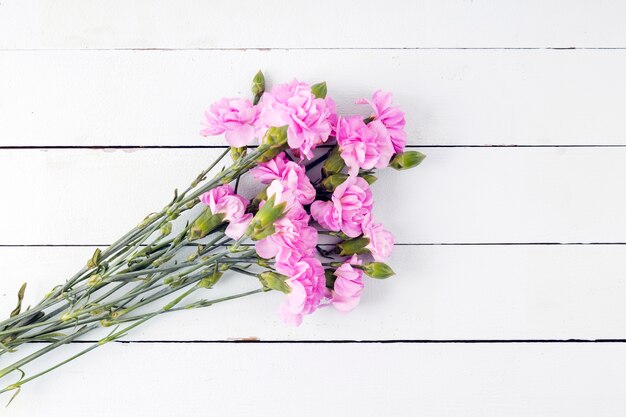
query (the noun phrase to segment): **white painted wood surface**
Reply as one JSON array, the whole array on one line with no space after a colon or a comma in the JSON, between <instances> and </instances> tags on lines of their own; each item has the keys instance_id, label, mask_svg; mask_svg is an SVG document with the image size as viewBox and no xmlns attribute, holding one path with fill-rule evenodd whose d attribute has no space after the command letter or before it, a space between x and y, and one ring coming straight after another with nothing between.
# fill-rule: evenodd
<instances>
[{"instance_id":1,"label":"white painted wood surface","mask_svg":"<svg viewBox=\"0 0 626 417\"><path fill-rule=\"evenodd\" d=\"M626 106L626 54L613 50L369 50L365 50L173 51L0 51L0 122L3 127L0 146L24 146L183 145L198 146L225 143L220 138L208 139L198 136L203 110L217 97L248 94L251 76L262 67L271 83L282 82L295 77L311 82L327 80L330 95L336 99L340 112L368 112L367 106L354 106L354 101L380 88L394 92L396 102L408 111L407 129L410 143L424 145L497 145L624 144L626 132L623 110Z\"/></svg>"},{"instance_id":2,"label":"white painted wood surface","mask_svg":"<svg viewBox=\"0 0 626 417\"><path fill-rule=\"evenodd\" d=\"M391 261L399 276L385 282L369 282L360 309L345 316L328 309L308 318L300 329L285 328L275 317L280 295L265 294L203 310L171 315L135 331L124 344L112 344L26 388L2 416L65 415L194 415L527 416L616 416L626 411L623 394L626 336L626 199L622 190L626 174L626 81L624 2L506 1L329 2L304 3L280 1L183 2L5 1L0 2L0 244L0 315L9 313L21 281L28 280L30 303L81 266L97 245L109 243L139 219L168 200L174 187L183 187L221 150L201 148L225 143L197 135L203 108L219 97L246 93L251 75L261 67L272 83L295 76L310 81L325 79L341 110L355 111L354 100L378 88L390 89L407 112L410 143L429 155L421 167L407 173L386 172L375 186L378 217L395 233L401 243ZM237 277L215 290L214 295L255 285ZM285 344L212 343L248 337ZM341 340L393 341L397 343L331 343ZM443 340L459 342L443 344L411 343ZM595 339L618 339L612 343L589 342ZM586 343L562 343L569 339L586 339Z\"/></svg>"}]
</instances>

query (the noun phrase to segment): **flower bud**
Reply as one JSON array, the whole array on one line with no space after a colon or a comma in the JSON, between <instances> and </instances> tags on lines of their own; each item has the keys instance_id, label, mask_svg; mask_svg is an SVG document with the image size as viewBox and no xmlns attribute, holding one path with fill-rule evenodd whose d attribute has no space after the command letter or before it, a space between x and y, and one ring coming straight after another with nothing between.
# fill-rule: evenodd
<instances>
[{"instance_id":1,"label":"flower bud","mask_svg":"<svg viewBox=\"0 0 626 417\"><path fill-rule=\"evenodd\" d=\"M212 288L219 280L222 276L223 274L224 273L217 270L213 270L209 275L201 279L201 280L198 285L203 288L208 289Z\"/></svg>"},{"instance_id":2,"label":"flower bud","mask_svg":"<svg viewBox=\"0 0 626 417\"><path fill-rule=\"evenodd\" d=\"M287 140L287 132L288 126L287 125L280 127L270 127L265 134L261 142L263 144L270 145L269 149L257 158L257 162L268 162L288 147Z\"/></svg>"},{"instance_id":3,"label":"flower bud","mask_svg":"<svg viewBox=\"0 0 626 417\"><path fill-rule=\"evenodd\" d=\"M290 294L291 289L285 281L289 278L285 275L272 271L267 271L260 274L259 279L265 290L276 290L286 294Z\"/></svg>"},{"instance_id":4,"label":"flower bud","mask_svg":"<svg viewBox=\"0 0 626 417\"><path fill-rule=\"evenodd\" d=\"M395 155L390 162L389 166L397 170L403 170L412 168L420 164L426 156L426 155L416 151L405 151L407 152L402 152Z\"/></svg>"},{"instance_id":5,"label":"flower bud","mask_svg":"<svg viewBox=\"0 0 626 417\"><path fill-rule=\"evenodd\" d=\"M348 174L334 174L325 178L321 183L323 188L328 192L332 192L348 178Z\"/></svg>"},{"instance_id":6,"label":"flower bud","mask_svg":"<svg viewBox=\"0 0 626 417\"><path fill-rule=\"evenodd\" d=\"M216 228L223 223L225 217L223 213L212 214L210 209L207 208L192 224L189 234L189 241L192 241L203 238L213 231Z\"/></svg>"},{"instance_id":7,"label":"flower bud","mask_svg":"<svg viewBox=\"0 0 626 417\"><path fill-rule=\"evenodd\" d=\"M167 222L160 227L160 231L163 236L166 236L170 234L172 229L172 224L171 222Z\"/></svg>"},{"instance_id":8,"label":"flower bud","mask_svg":"<svg viewBox=\"0 0 626 417\"><path fill-rule=\"evenodd\" d=\"M191 209L192 208L200 202L199 198L196 198L188 202L185 206L187 209Z\"/></svg>"},{"instance_id":9,"label":"flower bud","mask_svg":"<svg viewBox=\"0 0 626 417\"><path fill-rule=\"evenodd\" d=\"M254 105L258 104L261 97L265 90L265 79L263 74L260 69L253 78L251 90L253 95L254 95L253 102Z\"/></svg>"},{"instance_id":10,"label":"flower bud","mask_svg":"<svg viewBox=\"0 0 626 417\"><path fill-rule=\"evenodd\" d=\"M94 252L91 258L87 263L87 267L90 268L94 268L98 266L100 262L101 256L101 249L97 248Z\"/></svg>"},{"instance_id":11,"label":"flower bud","mask_svg":"<svg viewBox=\"0 0 626 417\"><path fill-rule=\"evenodd\" d=\"M87 285L90 287L93 287L98 285L102 283L103 279L101 275L99 274L94 274L89 277L87 281Z\"/></svg>"},{"instance_id":12,"label":"flower bud","mask_svg":"<svg viewBox=\"0 0 626 417\"><path fill-rule=\"evenodd\" d=\"M317 98L319 98L323 99L326 97L327 93L327 85L325 81L312 85L311 87L311 91L313 95Z\"/></svg>"},{"instance_id":13,"label":"flower bud","mask_svg":"<svg viewBox=\"0 0 626 417\"><path fill-rule=\"evenodd\" d=\"M242 158L246 156L247 152L247 147L243 146L245 147L230 147L230 153L231 157L235 162Z\"/></svg>"},{"instance_id":14,"label":"flower bud","mask_svg":"<svg viewBox=\"0 0 626 417\"><path fill-rule=\"evenodd\" d=\"M275 232L274 222L280 218L285 214L286 202L283 202L276 205L274 204L275 200L275 195L272 195L259 210L251 221L246 233L253 240L260 240L271 235Z\"/></svg>"},{"instance_id":15,"label":"flower bud","mask_svg":"<svg viewBox=\"0 0 626 417\"><path fill-rule=\"evenodd\" d=\"M365 247L370 243L370 239L363 237L359 237L352 239L346 240L342 242L337 245L341 251L339 255L342 256L350 256L356 254L368 254L371 252Z\"/></svg>"},{"instance_id":16,"label":"flower bud","mask_svg":"<svg viewBox=\"0 0 626 417\"><path fill-rule=\"evenodd\" d=\"M323 176L329 176L335 174L341 173L345 166L345 162L341 156L340 150L338 146L334 146L328 154L327 158L322 168L322 172Z\"/></svg>"},{"instance_id":17,"label":"flower bud","mask_svg":"<svg viewBox=\"0 0 626 417\"><path fill-rule=\"evenodd\" d=\"M371 262L364 265L360 267L365 273L367 275L372 278L381 279L386 279L396 274L387 264L380 262Z\"/></svg>"}]
</instances>

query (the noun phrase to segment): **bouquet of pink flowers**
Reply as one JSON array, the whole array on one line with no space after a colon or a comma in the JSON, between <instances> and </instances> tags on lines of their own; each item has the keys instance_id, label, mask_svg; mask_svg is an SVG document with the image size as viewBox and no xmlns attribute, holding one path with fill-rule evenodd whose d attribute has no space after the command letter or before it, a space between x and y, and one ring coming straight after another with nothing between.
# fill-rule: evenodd
<instances>
[{"instance_id":1,"label":"bouquet of pink flowers","mask_svg":"<svg viewBox=\"0 0 626 417\"><path fill-rule=\"evenodd\" d=\"M370 99L357 102L371 106L370 116L339 116L324 83L309 85L296 80L276 86L266 93L264 75L260 72L253 78L253 99L223 97L206 111L201 134L205 136L224 135L230 147L182 192L175 191L173 200L160 211L152 214L106 249L96 251L83 268L61 285L55 287L36 305L22 311L25 284L18 293L18 305L9 318L0 323L0 355L19 354L19 347L30 342L47 342L46 346L0 369L0 379L15 377L1 392L13 391L17 394L24 384L98 347L122 337L131 329L160 314L208 306L257 293L273 290L286 294L278 314L289 325L300 325L304 317L322 307L331 306L346 313L358 305L364 286L364 275L382 280L394 274L386 263L393 250L395 239L372 215L374 200L370 185L377 179L375 170L389 167L400 170L417 166L425 156L415 151L406 151L405 114L391 103L391 94L378 91ZM21 368L47 353L99 328L114 326L110 334L82 351L53 366L28 376ZM186 300L189 294L216 286L228 271L243 274L260 281L259 289L216 299ZM249 173L260 185L257 195L242 196L238 192L240 178ZM209 174L230 153L232 161L209 178Z\"/></svg>"}]
</instances>

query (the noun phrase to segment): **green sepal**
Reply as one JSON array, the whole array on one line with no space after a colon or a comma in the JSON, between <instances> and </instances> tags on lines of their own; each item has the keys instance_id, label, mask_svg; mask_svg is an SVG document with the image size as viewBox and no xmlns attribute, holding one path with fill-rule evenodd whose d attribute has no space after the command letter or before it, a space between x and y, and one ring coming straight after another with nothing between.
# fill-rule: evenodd
<instances>
[{"instance_id":1,"label":"green sepal","mask_svg":"<svg viewBox=\"0 0 626 417\"><path fill-rule=\"evenodd\" d=\"M273 195L266 200L264 205L260 208L252 220L247 230L246 234L253 240L260 240L271 235L275 232L274 222L285 215L286 203L285 201L275 205L275 195Z\"/></svg>"},{"instance_id":2,"label":"green sepal","mask_svg":"<svg viewBox=\"0 0 626 417\"><path fill-rule=\"evenodd\" d=\"M15 309L10 313L10 317L13 317L17 315L21 312L22 303L27 285L27 283L23 283L19 290L17 295L18 299L18 303Z\"/></svg>"},{"instance_id":3,"label":"green sepal","mask_svg":"<svg viewBox=\"0 0 626 417\"><path fill-rule=\"evenodd\" d=\"M203 288L208 289L212 288L215 284L219 281L223 274L223 272L217 270L213 270L209 275L201 279L201 280L198 285Z\"/></svg>"},{"instance_id":4,"label":"green sepal","mask_svg":"<svg viewBox=\"0 0 626 417\"><path fill-rule=\"evenodd\" d=\"M324 189L329 192L332 192L340 185L349 177L347 174L334 174L327 177L322 180L321 184Z\"/></svg>"},{"instance_id":5,"label":"green sepal","mask_svg":"<svg viewBox=\"0 0 626 417\"><path fill-rule=\"evenodd\" d=\"M327 85L325 81L312 85L311 87L311 91L313 95L317 98L319 98L323 99L326 97L327 93Z\"/></svg>"},{"instance_id":6,"label":"green sepal","mask_svg":"<svg viewBox=\"0 0 626 417\"><path fill-rule=\"evenodd\" d=\"M257 162L267 162L274 158L288 147L287 140L287 133L288 125L278 127L270 127L262 139L261 143L265 145L270 145L268 150L267 150L257 158Z\"/></svg>"},{"instance_id":7,"label":"green sepal","mask_svg":"<svg viewBox=\"0 0 626 417\"><path fill-rule=\"evenodd\" d=\"M356 254L368 254L371 252L365 247L370 243L370 239L365 237L359 237L352 239L346 240L342 242L337 245L341 252L338 254L341 256L350 256Z\"/></svg>"},{"instance_id":8,"label":"green sepal","mask_svg":"<svg viewBox=\"0 0 626 417\"><path fill-rule=\"evenodd\" d=\"M287 276L273 271L267 271L260 274L259 279L265 291L274 290L279 291L285 294L289 294L291 291L291 289L285 281L289 278Z\"/></svg>"},{"instance_id":9,"label":"green sepal","mask_svg":"<svg viewBox=\"0 0 626 417\"><path fill-rule=\"evenodd\" d=\"M325 177L341 173L345 167L345 162L341 156L341 154L339 146L334 146L328 154L327 158L322 168L322 173Z\"/></svg>"},{"instance_id":10,"label":"green sepal","mask_svg":"<svg viewBox=\"0 0 626 417\"><path fill-rule=\"evenodd\" d=\"M222 213L212 214L210 209L208 207L192 224L189 233L189 241L192 241L200 239L206 236L223 223L225 215Z\"/></svg>"}]
</instances>

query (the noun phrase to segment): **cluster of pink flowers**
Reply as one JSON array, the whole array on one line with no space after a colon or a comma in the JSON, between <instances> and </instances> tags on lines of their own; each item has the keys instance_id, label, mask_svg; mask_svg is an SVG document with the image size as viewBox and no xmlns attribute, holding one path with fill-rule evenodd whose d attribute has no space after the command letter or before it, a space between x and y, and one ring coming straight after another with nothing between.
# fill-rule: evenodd
<instances>
[{"instance_id":1,"label":"cluster of pink flowers","mask_svg":"<svg viewBox=\"0 0 626 417\"><path fill-rule=\"evenodd\" d=\"M404 153L406 141L404 112L391 105L391 94L377 91L370 100L358 100L358 104L369 103L373 111L370 117L337 115L335 103L330 97L317 97L310 85L295 80L278 86L263 94L256 106L248 99L221 99L205 113L203 135L224 134L231 147L244 147L259 142L270 127L286 127L286 143L283 151L267 162L258 163L251 171L254 178L265 186L265 199L258 204L259 209L271 199L273 205L284 204L284 211L273 222L271 235L256 239L248 228L255 211L247 212L248 200L234 193L230 186L223 185L202 196L201 201L209 207L212 213L222 213L227 224L226 233L236 240L245 233L256 242L255 248L261 264L283 277L289 290L279 312L285 322L299 326L304 316L330 304L343 313L357 307L364 288L363 276L367 266L388 260L395 243L394 236L379 223L375 223L373 214L374 198L365 174L373 175L375 169L387 168L393 158ZM322 187L322 178L312 182L313 175L307 171L306 161L315 158L314 149L326 143L325 152L336 146L346 169L322 175L341 175L342 182L332 189ZM341 242L362 242L362 247L353 253L335 251L330 255L318 246L320 233L332 235Z\"/></svg>"},{"instance_id":2,"label":"cluster of pink flowers","mask_svg":"<svg viewBox=\"0 0 626 417\"><path fill-rule=\"evenodd\" d=\"M205 113L204 127L201 131L201 135L208 136L224 134L229 144L234 147L241 147L253 144L254 140L263 136L269 127L288 126L288 143L293 152L308 159L313 156L312 150L328 140L337 118L334 101L329 98L316 98L311 91L311 86L295 79L289 83L278 85L270 91L265 93L260 103L255 107L249 99L231 98L224 98L214 104Z\"/></svg>"}]
</instances>

